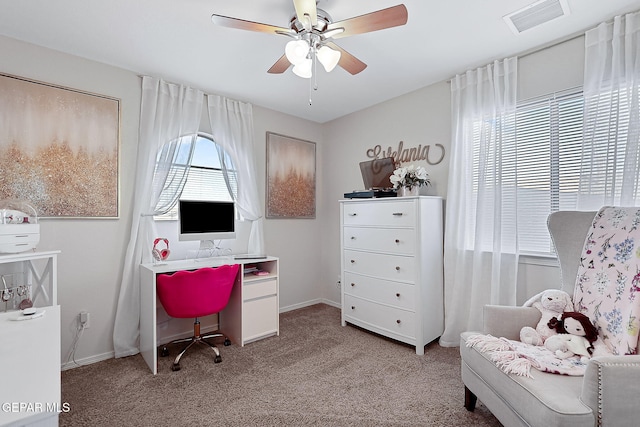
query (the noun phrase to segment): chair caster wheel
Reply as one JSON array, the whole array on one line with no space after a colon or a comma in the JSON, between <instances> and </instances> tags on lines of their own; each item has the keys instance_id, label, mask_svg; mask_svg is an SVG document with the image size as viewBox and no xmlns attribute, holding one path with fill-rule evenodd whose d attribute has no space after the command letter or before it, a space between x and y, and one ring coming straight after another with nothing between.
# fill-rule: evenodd
<instances>
[{"instance_id":1,"label":"chair caster wheel","mask_svg":"<svg viewBox=\"0 0 640 427\"><path fill-rule=\"evenodd\" d=\"M231 344L231 342L229 338L226 338L224 341L224 346L230 346Z\"/></svg>"},{"instance_id":2,"label":"chair caster wheel","mask_svg":"<svg viewBox=\"0 0 640 427\"><path fill-rule=\"evenodd\" d=\"M166 346L165 346L161 349L160 354L160 356L163 357L167 357L169 354L169 352Z\"/></svg>"},{"instance_id":3,"label":"chair caster wheel","mask_svg":"<svg viewBox=\"0 0 640 427\"><path fill-rule=\"evenodd\" d=\"M181 368L179 364L172 364L171 369L171 370L175 372L175 371L179 371Z\"/></svg>"},{"instance_id":4,"label":"chair caster wheel","mask_svg":"<svg viewBox=\"0 0 640 427\"><path fill-rule=\"evenodd\" d=\"M214 363L221 363L222 361L222 359L220 355L216 355L214 359Z\"/></svg>"}]
</instances>

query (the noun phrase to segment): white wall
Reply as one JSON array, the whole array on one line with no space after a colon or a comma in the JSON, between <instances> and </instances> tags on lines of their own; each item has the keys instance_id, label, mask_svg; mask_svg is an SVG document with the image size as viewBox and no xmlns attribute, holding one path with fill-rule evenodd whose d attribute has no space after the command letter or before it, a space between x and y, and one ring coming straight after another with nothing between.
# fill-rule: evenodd
<instances>
[{"instance_id":1,"label":"white wall","mask_svg":"<svg viewBox=\"0 0 640 427\"><path fill-rule=\"evenodd\" d=\"M113 321L130 220L133 175L136 152L140 98L140 85L138 77L130 72L6 38L0 37L1 72L121 99L120 190L120 220L70 219L41 219L41 239L37 250L61 250L58 260L58 300L61 307L61 327L62 333L61 352L62 362L66 361L76 328L76 317L80 311L85 310L91 313L90 327L83 336L78 351L78 357L105 358L112 354L112 341Z\"/></svg>"},{"instance_id":2,"label":"white wall","mask_svg":"<svg viewBox=\"0 0 640 427\"><path fill-rule=\"evenodd\" d=\"M89 219L41 219L41 239L37 250L61 250L58 260L58 300L61 307L61 357L64 365L71 347L77 326L77 316L80 311L89 311L91 315L90 328L85 331L78 346L75 360L82 364L113 357L112 333L124 256L129 236L140 105L140 79L135 73L0 36L0 72L121 99L121 117L120 176L120 219L103 220ZM265 243L268 254L283 257L281 271L281 306L284 310L319 301L322 290L319 281L319 219L309 220L267 220L265 226ZM256 164L260 178L259 190L264 193L265 159L265 134L266 130L317 142L318 162L322 161L322 130L321 125L261 108L254 108ZM172 248L179 257L184 251L176 241L172 241ZM317 188L322 188L320 175Z\"/></svg>"},{"instance_id":3,"label":"white wall","mask_svg":"<svg viewBox=\"0 0 640 427\"><path fill-rule=\"evenodd\" d=\"M322 234L322 219L321 208L324 202L320 196L324 187L323 171L320 166L324 163L324 146L321 125L263 108L254 107L255 144L258 175L262 179L259 185L263 207L266 187L266 132L268 131L316 143L316 219L265 219L265 240L267 253L280 258L280 302L281 312L318 302L322 294L322 271L318 261L322 249L319 244ZM302 104L300 108L307 108L307 104Z\"/></svg>"},{"instance_id":4,"label":"white wall","mask_svg":"<svg viewBox=\"0 0 640 427\"><path fill-rule=\"evenodd\" d=\"M265 221L265 239L267 253L281 258L280 307L287 310L322 301L338 305L341 297L336 283L339 276L339 201L345 192L363 188L358 163L367 159L366 150L376 145L396 148L401 140L406 147L442 144L447 151L444 161L436 166L425 165L434 184L424 193L446 197L448 172L450 131L450 88L448 82L441 82L325 124L319 124L254 106L256 167L261 181L259 187L264 207L266 131L269 131L316 142L317 166L317 219L300 220L269 219ZM129 233L140 101L140 79L135 73L9 39L0 36L1 72L65 86L121 99L120 196L120 218L112 220L72 219L59 220L53 219L42 220L40 250L62 250L59 260L59 301L62 308L62 359L65 363L74 336L77 314L84 310L91 312L91 328L84 332L75 359L85 363L111 357L113 322L120 284L123 259ZM522 58L519 63L519 92L522 99L581 85L583 61L583 42L580 38ZM519 273L520 301L549 285L559 274L556 267L534 261L524 263Z\"/></svg>"},{"instance_id":5,"label":"white wall","mask_svg":"<svg viewBox=\"0 0 640 427\"><path fill-rule=\"evenodd\" d=\"M427 145L443 144L447 154L450 146L450 86L446 81L419 90L325 124L325 162L321 164L324 171L324 204L320 207L323 220L323 277L325 289L323 294L326 299L340 303L340 292L336 284L340 274L339 239L339 207L338 200L344 198L344 193L364 188L358 162L369 160L366 150L380 144L385 152L390 145L395 151L401 140L407 148ZM447 186L448 162L449 156L446 154L442 162L434 166L428 165L425 161L413 162L425 166L433 184L422 194L431 195L446 196ZM439 152L434 148L434 153Z\"/></svg>"}]
</instances>

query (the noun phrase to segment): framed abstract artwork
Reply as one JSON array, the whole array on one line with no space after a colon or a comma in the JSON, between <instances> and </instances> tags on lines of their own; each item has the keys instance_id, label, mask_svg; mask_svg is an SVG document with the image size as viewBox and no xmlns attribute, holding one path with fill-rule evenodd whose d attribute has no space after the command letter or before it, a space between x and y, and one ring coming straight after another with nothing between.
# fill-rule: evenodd
<instances>
[{"instance_id":1,"label":"framed abstract artwork","mask_svg":"<svg viewBox=\"0 0 640 427\"><path fill-rule=\"evenodd\" d=\"M17 199L29 201L36 208L39 217L68 218L119 218L119 151L120 129L120 100L113 98L0 73L0 168L3 176L0 180L0 199Z\"/></svg>"},{"instance_id":2,"label":"framed abstract artwork","mask_svg":"<svg viewBox=\"0 0 640 427\"><path fill-rule=\"evenodd\" d=\"M279 218L294 218L313 219L316 215L316 143L273 133L267 131L266 138L266 217L274 219Z\"/></svg>"}]
</instances>

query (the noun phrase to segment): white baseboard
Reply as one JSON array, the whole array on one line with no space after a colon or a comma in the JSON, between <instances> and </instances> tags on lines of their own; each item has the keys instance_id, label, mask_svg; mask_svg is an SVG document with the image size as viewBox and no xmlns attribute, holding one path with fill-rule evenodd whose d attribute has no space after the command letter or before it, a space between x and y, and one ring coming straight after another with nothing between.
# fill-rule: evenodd
<instances>
[{"instance_id":1,"label":"white baseboard","mask_svg":"<svg viewBox=\"0 0 640 427\"><path fill-rule=\"evenodd\" d=\"M292 305L284 307L280 307L279 313L282 313L298 309L307 307L321 303L329 305L337 308L341 308L340 304L330 300L322 298L311 300L305 302Z\"/></svg>"},{"instance_id":2,"label":"white baseboard","mask_svg":"<svg viewBox=\"0 0 640 427\"><path fill-rule=\"evenodd\" d=\"M90 356L83 358L73 360L62 364L61 367L61 371L79 367L81 366L88 365L113 358L114 358L115 354L113 350L109 352Z\"/></svg>"},{"instance_id":3,"label":"white baseboard","mask_svg":"<svg viewBox=\"0 0 640 427\"><path fill-rule=\"evenodd\" d=\"M95 363L113 358L115 355L113 351L78 359L74 361L66 362L61 365L61 371ZM305 302L284 307L280 307L279 313L283 313L294 310L307 307L321 303L340 308L340 304L330 300L322 298L311 300ZM174 335L162 337L161 342L157 342L160 345L183 337L187 337L193 334L193 330L184 330L186 331ZM206 333L216 331L218 328L218 324L202 327L201 332Z\"/></svg>"},{"instance_id":4,"label":"white baseboard","mask_svg":"<svg viewBox=\"0 0 640 427\"><path fill-rule=\"evenodd\" d=\"M62 364L61 367L61 371L95 363L113 358L115 357L115 351L105 353L86 357L73 360ZM193 328L179 333L168 336L163 336L157 345L161 345L180 338L186 338L193 335ZM203 326L200 332L204 334L218 330L218 324Z\"/></svg>"},{"instance_id":5,"label":"white baseboard","mask_svg":"<svg viewBox=\"0 0 640 427\"><path fill-rule=\"evenodd\" d=\"M324 299L323 298L321 302L327 305L332 306L339 309L342 307L340 303L330 300Z\"/></svg>"}]
</instances>

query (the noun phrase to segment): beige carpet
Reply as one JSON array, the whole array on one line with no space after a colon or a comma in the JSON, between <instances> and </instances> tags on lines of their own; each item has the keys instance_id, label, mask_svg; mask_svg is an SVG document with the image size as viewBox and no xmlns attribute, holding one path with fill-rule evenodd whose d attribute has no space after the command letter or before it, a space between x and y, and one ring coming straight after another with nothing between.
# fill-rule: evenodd
<instances>
[{"instance_id":1,"label":"beige carpet","mask_svg":"<svg viewBox=\"0 0 640 427\"><path fill-rule=\"evenodd\" d=\"M413 347L389 340L352 326L340 327L340 310L323 304L285 313L280 316L281 335L245 345L219 346L224 362L214 365L211 354L203 345L183 358L181 371L171 372L171 359L160 358L158 375L153 376L140 356L110 360L62 372L62 401L70 404L71 412L61 414L60 426L189 426L208 425L243 426L501 426L480 402L473 414L463 408L464 389L460 377L460 359L458 348L442 348L434 342L427 347L424 356L417 356Z\"/></svg>"}]
</instances>

